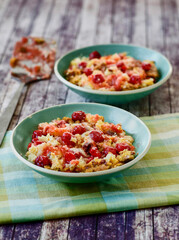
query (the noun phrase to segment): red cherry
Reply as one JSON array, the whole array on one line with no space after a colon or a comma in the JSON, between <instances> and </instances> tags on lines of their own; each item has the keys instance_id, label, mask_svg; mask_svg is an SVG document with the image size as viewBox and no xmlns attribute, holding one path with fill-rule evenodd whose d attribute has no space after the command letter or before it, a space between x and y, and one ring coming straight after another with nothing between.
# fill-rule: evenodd
<instances>
[{"instance_id":1,"label":"red cherry","mask_svg":"<svg viewBox=\"0 0 179 240\"><path fill-rule=\"evenodd\" d=\"M123 151L124 149L131 150L131 147L126 143L117 143L116 146L116 150L119 152Z\"/></svg>"},{"instance_id":2,"label":"red cherry","mask_svg":"<svg viewBox=\"0 0 179 240\"><path fill-rule=\"evenodd\" d=\"M72 131L72 132L74 135L77 134L83 134L86 130L86 128L80 125L78 125L74 127Z\"/></svg>"},{"instance_id":3,"label":"red cherry","mask_svg":"<svg viewBox=\"0 0 179 240\"><path fill-rule=\"evenodd\" d=\"M117 154L116 149L112 147L106 147L104 150L105 157L109 152L115 155Z\"/></svg>"},{"instance_id":4,"label":"red cherry","mask_svg":"<svg viewBox=\"0 0 179 240\"><path fill-rule=\"evenodd\" d=\"M87 63L86 62L82 62L78 64L78 66L80 69L84 69L87 65Z\"/></svg>"},{"instance_id":5,"label":"red cherry","mask_svg":"<svg viewBox=\"0 0 179 240\"><path fill-rule=\"evenodd\" d=\"M95 52L91 52L89 55L89 58L90 60L96 58L101 58L101 56L99 52L97 51L93 51Z\"/></svg>"},{"instance_id":6,"label":"red cherry","mask_svg":"<svg viewBox=\"0 0 179 240\"><path fill-rule=\"evenodd\" d=\"M38 166L43 167L47 165L50 165L51 167L51 162L49 158L46 156L41 155L39 156L35 159L35 164Z\"/></svg>"},{"instance_id":7,"label":"red cherry","mask_svg":"<svg viewBox=\"0 0 179 240\"><path fill-rule=\"evenodd\" d=\"M97 84L101 83L105 81L104 76L103 78L102 74L98 74L94 75L92 79L95 84Z\"/></svg>"},{"instance_id":8,"label":"red cherry","mask_svg":"<svg viewBox=\"0 0 179 240\"><path fill-rule=\"evenodd\" d=\"M139 75L135 74L133 74L130 78L130 79L129 83L134 84L141 84L141 77Z\"/></svg>"},{"instance_id":9,"label":"red cherry","mask_svg":"<svg viewBox=\"0 0 179 240\"><path fill-rule=\"evenodd\" d=\"M125 72L127 69L126 65L122 62L118 62L120 63L117 63L117 67L121 69L122 72Z\"/></svg>"},{"instance_id":10,"label":"red cherry","mask_svg":"<svg viewBox=\"0 0 179 240\"><path fill-rule=\"evenodd\" d=\"M38 145L42 144L43 142L39 140L37 139L39 138L33 138L32 140L32 144L33 142L35 146Z\"/></svg>"},{"instance_id":11,"label":"red cherry","mask_svg":"<svg viewBox=\"0 0 179 240\"><path fill-rule=\"evenodd\" d=\"M38 138L38 137L43 135L43 134L42 130L35 130L32 135L32 138Z\"/></svg>"},{"instance_id":12,"label":"red cherry","mask_svg":"<svg viewBox=\"0 0 179 240\"><path fill-rule=\"evenodd\" d=\"M65 155L65 161L66 163L70 163L70 161L76 159L76 157L74 153L70 152L66 152Z\"/></svg>"},{"instance_id":13,"label":"red cherry","mask_svg":"<svg viewBox=\"0 0 179 240\"><path fill-rule=\"evenodd\" d=\"M101 132L95 130L90 132L90 137L96 142L102 142L104 139Z\"/></svg>"},{"instance_id":14,"label":"red cherry","mask_svg":"<svg viewBox=\"0 0 179 240\"><path fill-rule=\"evenodd\" d=\"M75 143L71 141L72 134L68 132L64 132L61 138L65 145L66 144L68 146L74 146L75 144Z\"/></svg>"},{"instance_id":15,"label":"red cherry","mask_svg":"<svg viewBox=\"0 0 179 240\"><path fill-rule=\"evenodd\" d=\"M21 40L23 44L27 43L28 42L28 38L26 37L22 37L22 40Z\"/></svg>"},{"instance_id":16,"label":"red cherry","mask_svg":"<svg viewBox=\"0 0 179 240\"><path fill-rule=\"evenodd\" d=\"M122 77L120 76L117 78L116 79L114 83L114 87L116 91L120 91L121 89Z\"/></svg>"},{"instance_id":17,"label":"red cherry","mask_svg":"<svg viewBox=\"0 0 179 240\"><path fill-rule=\"evenodd\" d=\"M91 71L93 70L89 68L85 68L83 71L84 74L85 72L86 76L87 76L91 75L93 71Z\"/></svg>"},{"instance_id":18,"label":"red cherry","mask_svg":"<svg viewBox=\"0 0 179 240\"><path fill-rule=\"evenodd\" d=\"M75 121L79 120L80 121L84 120L86 117L86 116L85 112L81 111L77 111L73 113L72 116L72 120Z\"/></svg>"},{"instance_id":19,"label":"red cherry","mask_svg":"<svg viewBox=\"0 0 179 240\"><path fill-rule=\"evenodd\" d=\"M147 62L142 62L142 67L145 71L149 71L151 68L151 64Z\"/></svg>"},{"instance_id":20,"label":"red cherry","mask_svg":"<svg viewBox=\"0 0 179 240\"><path fill-rule=\"evenodd\" d=\"M94 157L98 157L98 158L102 157L102 155L100 151L99 151L97 147L92 147L90 150L90 154Z\"/></svg>"},{"instance_id":21,"label":"red cherry","mask_svg":"<svg viewBox=\"0 0 179 240\"><path fill-rule=\"evenodd\" d=\"M30 142L27 147L28 151L29 149L32 145L32 143Z\"/></svg>"}]
</instances>

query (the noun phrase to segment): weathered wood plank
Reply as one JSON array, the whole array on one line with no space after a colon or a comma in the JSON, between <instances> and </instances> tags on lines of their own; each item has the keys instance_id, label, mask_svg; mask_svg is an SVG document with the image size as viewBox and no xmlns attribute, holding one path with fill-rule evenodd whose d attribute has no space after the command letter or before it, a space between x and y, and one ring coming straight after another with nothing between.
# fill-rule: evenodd
<instances>
[{"instance_id":1,"label":"weathered wood plank","mask_svg":"<svg viewBox=\"0 0 179 240\"><path fill-rule=\"evenodd\" d=\"M59 103L59 100L63 100L61 101L64 102L64 98L63 99L62 95L65 89L66 92L66 87L64 87L53 75L53 83L51 87L51 82L52 78L50 81L39 82L32 84L29 88L25 102L24 101L23 111L20 118L22 119L29 114L33 112L43 108L45 103L46 106L57 104ZM72 0L74 1L69 1L69 3L66 12L66 8L64 4L65 2L58 1L58 8L56 9L61 9L61 15L66 17L60 18L61 22L58 21L58 25L54 25L48 24L48 28L53 28L56 33L57 34L52 36L58 40L59 36L61 36L59 40L58 47L59 51L64 51L65 49L68 50L69 44L73 49L73 43L74 45L75 38L71 36L64 33L64 30L63 25L66 24L66 31L68 31L68 26L70 30L71 29L71 25L76 26L73 30L73 34L77 35L78 30L77 23L79 24L79 19L80 15L78 13L80 10L80 6L81 0ZM72 20L68 21L66 19L67 17ZM48 30L48 35L50 31L51 30ZM49 85L49 91L47 90ZM61 34L61 29L62 31L62 37ZM77 32L75 32L75 29L76 29ZM54 98L56 95L56 99ZM66 95L63 96L65 97Z\"/></svg>"},{"instance_id":2,"label":"weathered wood plank","mask_svg":"<svg viewBox=\"0 0 179 240\"><path fill-rule=\"evenodd\" d=\"M123 0L122 1L114 0L112 15L112 20L113 26L112 37L111 39L112 43L121 43L126 44L130 43L131 39L131 28L132 24L131 19L131 1L127 1ZM128 104L117 105L126 110L130 109L129 108Z\"/></svg>"},{"instance_id":3,"label":"weathered wood plank","mask_svg":"<svg viewBox=\"0 0 179 240\"><path fill-rule=\"evenodd\" d=\"M105 0L100 0L100 6L98 16L97 24L97 28L95 38L95 44L101 44L110 43L112 35L112 9L113 5L111 1Z\"/></svg>"},{"instance_id":4,"label":"weathered wood plank","mask_svg":"<svg viewBox=\"0 0 179 240\"><path fill-rule=\"evenodd\" d=\"M131 26L131 31L130 40L132 44L140 45L142 46L146 46L146 6L145 1L136 0L135 3L133 0L131 7L133 10L131 13L131 19L132 17ZM129 111L133 113L138 116L148 116L149 114L149 98L148 96L140 100L129 103Z\"/></svg>"},{"instance_id":5,"label":"weathered wood plank","mask_svg":"<svg viewBox=\"0 0 179 240\"><path fill-rule=\"evenodd\" d=\"M94 40L94 44L107 44L111 42L112 32L112 9L113 5L111 1L103 0L99 0L99 6L100 4L99 11L97 17L96 31L94 33L95 35ZM89 99L85 99L86 102L94 102L94 101Z\"/></svg>"},{"instance_id":6,"label":"weathered wood plank","mask_svg":"<svg viewBox=\"0 0 179 240\"><path fill-rule=\"evenodd\" d=\"M169 240L167 239L174 240L178 240L179 238L179 206L173 206L171 207L155 208L154 211L154 239L157 240Z\"/></svg>"},{"instance_id":7,"label":"weathered wood plank","mask_svg":"<svg viewBox=\"0 0 179 240\"><path fill-rule=\"evenodd\" d=\"M59 51L58 56L61 56L74 48L75 48L76 39L78 35L79 31L81 15L82 0L74 0L69 2L69 6L67 12L65 15L63 24L60 29L60 34L58 46ZM47 98L44 106L47 107L61 103L64 103L67 93L67 87L58 80L55 75L53 75L49 83L50 83L48 89ZM73 32L72 30L73 27ZM66 33L65 31L66 28Z\"/></svg>"},{"instance_id":8,"label":"weathered wood plank","mask_svg":"<svg viewBox=\"0 0 179 240\"><path fill-rule=\"evenodd\" d=\"M58 39L58 29L63 20L63 16L66 9L66 7L67 1L58 1L60 0L53 2L45 1L45 6L40 12L37 19L36 20L36 24L33 25L33 28L31 32L32 35L36 35L38 31L38 35L43 35L46 37ZM35 92L36 92L36 88L40 88L40 95L32 96L32 100L34 97L38 100L43 94L44 98L44 99L41 106L37 105L36 107L40 106L39 107L38 109L34 109L34 111L36 111L41 108L42 108L44 103L46 94L47 88L49 84L47 81L37 82L35 84L31 84L28 93L25 90L24 93L21 97L22 99L20 100L11 125L10 124L10 128L13 128L16 124L18 120L18 117L21 111L22 106L24 102L24 101L21 100L24 99L26 95L30 95L30 93ZM31 112L31 105L29 105L29 115ZM47 13L49 10L49 14L44 14L43 15L44 10ZM26 98L27 104L26 106L28 106L28 101L31 101L27 99ZM57 89L55 86L54 91ZM54 96L52 93L53 99L52 97L53 100ZM53 9L49 8L53 7ZM44 97L44 93L45 91L45 95ZM49 92L48 95L49 97Z\"/></svg>"},{"instance_id":9,"label":"weathered wood plank","mask_svg":"<svg viewBox=\"0 0 179 240\"><path fill-rule=\"evenodd\" d=\"M42 226L42 223L40 222L35 222L33 223L17 224L15 228L14 234L12 239L15 240L36 240L38 239L40 235L40 231Z\"/></svg>"},{"instance_id":10,"label":"weathered wood plank","mask_svg":"<svg viewBox=\"0 0 179 240\"><path fill-rule=\"evenodd\" d=\"M0 36L1 34L0 43L0 47L1 45L0 52L0 57L1 61L0 68L0 87L1 91L0 100L0 107L1 109L2 105L5 95L6 94L9 81L3 80L6 78L9 67L9 57L5 56L2 60L2 56L4 56L4 53L7 48L7 44L9 41L10 36L12 35L12 31L14 28L20 11L20 7L22 3L22 0L14 0L13 2L11 1L3 16L3 20L1 21L0 30ZM7 27L8 25L8 29L6 32ZM7 23L6 21L7 18Z\"/></svg>"},{"instance_id":11,"label":"weathered wood plank","mask_svg":"<svg viewBox=\"0 0 179 240\"><path fill-rule=\"evenodd\" d=\"M7 8L9 7L10 0L1 0L0 3L0 26L3 18L4 18L4 14L7 12Z\"/></svg>"},{"instance_id":12,"label":"weathered wood plank","mask_svg":"<svg viewBox=\"0 0 179 240\"><path fill-rule=\"evenodd\" d=\"M153 227L152 210L146 209L147 210L142 210L132 211L126 212L126 226L125 235L125 239L129 239L146 240L152 240L153 238Z\"/></svg>"},{"instance_id":13,"label":"weathered wood plank","mask_svg":"<svg viewBox=\"0 0 179 240\"><path fill-rule=\"evenodd\" d=\"M54 0L51 1L51 3L47 0L45 0L40 2L40 5L37 11L36 17L33 22L33 26L30 34L33 36L42 36L46 30L48 23L49 25L49 20L51 16L52 9L54 6Z\"/></svg>"},{"instance_id":14,"label":"weathered wood plank","mask_svg":"<svg viewBox=\"0 0 179 240\"><path fill-rule=\"evenodd\" d=\"M21 0L17 0L15 1L10 1L9 4L1 21L0 30L1 35L0 42L0 47L1 45L0 51L0 55L1 57L4 52L4 51L7 46L7 42L9 38L10 34L11 35L16 23L16 21L20 12L21 12L21 9L23 1Z\"/></svg>"},{"instance_id":15,"label":"weathered wood plank","mask_svg":"<svg viewBox=\"0 0 179 240\"><path fill-rule=\"evenodd\" d=\"M61 219L63 220L48 221L44 222L43 226L41 231L40 240L66 240L68 235L69 219Z\"/></svg>"},{"instance_id":16,"label":"weathered wood plank","mask_svg":"<svg viewBox=\"0 0 179 240\"><path fill-rule=\"evenodd\" d=\"M30 84L27 93L26 98L25 98L19 120L23 119L23 118L32 113L43 108L45 100L47 95L47 91L49 83L48 80L44 80L46 81L41 81ZM59 1L58 0L52 10L56 11L56 9L61 9L59 12L60 17L58 19L58 25L51 25L50 20L52 19L53 13L53 11L51 15L51 19L48 19L48 15L47 14L45 19L44 19L42 14L42 19L37 22L42 22L43 20L43 28L41 32L41 34L48 32L48 36L50 35L50 31L52 33L56 32L56 35L53 35L53 38L57 38L58 41L58 34L57 30L62 23L63 22L63 18L61 18L61 13L62 15L64 14L66 9L66 4L63 2ZM50 11L50 7L47 5L51 2L46 2L47 7ZM47 20L48 20L48 25L46 29L46 26ZM33 30L32 28L31 34L33 35ZM35 27L35 32L37 28L38 27ZM44 9L40 10L43 11L43 10ZM51 30L48 29L52 28L51 29Z\"/></svg>"},{"instance_id":17,"label":"weathered wood plank","mask_svg":"<svg viewBox=\"0 0 179 240\"><path fill-rule=\"evenodd\" d=\"M88 45L92 45L94 42L95 35L96 31L97 17L99 5L99 1L96 1L84 0L83 3L82 11L81 24L78 36L76 42L75 48L80 48ZM81 102L85 101L85 99L70 90L68 90L65 103L77 102Z\"/></svg>"},{"instance_id":18,"label":"weathered wood plank","mask_svg":"<svg viewBox=\"0 0 179 240\"><path fill-rule=\"evenodd\" d=\"M147 37L148 47L155 49L161 52L166 55L166 54L165 47L166 49L165 40L165 35L164 26L166 23L162 15L163 10L162 7L163 5L160 0L150 0L152 1L147 1ZM150 96L150 114L153 115L168 113L170 112L170 102L169 87L168 83L166 83L158 89L153 93Z\"/></svg>"},{"instance_id":19,"label":"weathered wood plank","mask_svg":"<svg viewBox=\"0 0 179 240\"><path fill-rule=\"evenodd\" d=\"M97 238L95 239L102 240L100 239L111 240L119 239L121 240L125 239L124 232L125 234L125 212L119 212L121 213L103 214L102 214L98 216L97 229Z\"/></svg>"},{"instance_id":20,"label":"weathered wood plank","mask_svg":"<svg viewBox=\"0 0 179 240\"><path fill-rule=\"evenodd\" d=\"M179 35L179 16L178 18L179 1L177 6L177 0L174 0L168 1L164 0L162 6L163 19L164 39L165 37L166 51L167 55L173 66L173 73L168 84L169 84L170 90L169 95L171 103L171 112L179 112L179 103L178 90L175 89L179 89L179 80L178 82L179 76L178 70L179 62L179 57L178 59L179 51L179 41L178 43Z\"/></svg>"},{"instance_id":21,"label":"weathered wood plank","mask_svg":"<svg viewBox=\"0 0 179 240\"><path fill-rule=\"evenodd\" d=\"M77 38L76 47L76 48L85 47L85 46L93 44L96 31L97 17L99 9L99 1L94 1L86 0L84 1L83 2L82 15L81 20L81 24L79 34Z\"/></svg>"},{"instance_id":22,"label":"weathered wood plank","mask_svg":"<svg viewBox=\"0 0 179 240\"><path fill-rule=\"evenodd\" d=\"M113 18L113 23L112 42L115 43L126 43L124 44L130 43L131 35L131 13L131 7L128 6L131 6L131 1L127 1L123 0L119 1L118 0L114 0L113 13L112 12Z\"/></svg>"},{"instance_id":23,"label":"weathered wood plank","mask_svg":"<svg viewBox=\"0 0 179 240\"><path fill-rule=\"evenodd\" d=\"M31 31L28 33L34 36L42 36L44 31L46 27L48 22L47 21L49 20L53 4L53 0L50 4L48 0L43 0L45 1L41 1L41 3L38 9L36 10L38 11L37 18L34 19L34 22L33 22ZM27 93L27 89L30 87L29 86L24 87L22 94L16 109L10 125L9 128L10 129L14 128L17 123L19 119L19 116L21 112L22 107L24 103L25 98ZM33 90L35 91L36 88L36 85L34 84L30 84L35 87ZM13 82L18 88L18 83L17 83L15 81ZM11 87L12 91L14 91L14 88ZM11 82L11 84L10 87L12 84Z\"/></svg>"},{"instance_id":24,"label":"weathered wood plank","mask_svg":"<svg viewBox=\"0 0 179 240\"><path fill-rule=\"evenodd\" d=\"M18 18L13 34L11 35L9 43L4 56L2 62L6 67L3 71L8 71L2 76L6 75L7 76L8 74L9 64L9 60L11 56L15 42L24 35L30 34L29 33L30 31L32 26L32 22L35 18L39 6L40 0L39 2L32 0L30 3L30 4L23 5L23 6L19 15ZM8 94L11 88L11 84L14 84L14 86L18 87L18 85L16 81L12 79L13 78L6 77L3 82L2 90L1 92L2 96L4 96L2 107L3 110L8 103L10 99Z\"/></svg>"},{"instance_id":25,"label":"weathered wood plank","mask_svg":"<svg viewBox=\"0 0 179 240\"><path fill-rule=\"evenodd\" d=\"M13 224L9 225L11 224L7 225L1 225L0 228L0 240L10 240L12 238L14 229L14 225Z\"/></svg>"},{"instance_id":26,"label":"weathered wood plank","mask_svg":"<svg viewBox=\"0 0 179 240\"><path fill-rule=\"evenodd\" d=\"M68 240L91 240L95 239L96 229L96 221L97 217L95 215L93 216L88 216L72 218L70 220L70 224L68 234Z\"/></svg>"},{"instance_id":27,"label":"weathered wood plank","mask_svg":"<svg viewBox=\"0 0 179 240\"><path fill-rule=\"evenodd\" d=\"M80 0L70 0L70 2L68 6L67 10L63 18L63 24L60 29L59 32L60 32L60 36L65 36L67 37L66 41L67 40L71 38L77 38L77 33L79 33L79 29L81 22L81 15L82 1Z\"/></svg>"}]
</instances>

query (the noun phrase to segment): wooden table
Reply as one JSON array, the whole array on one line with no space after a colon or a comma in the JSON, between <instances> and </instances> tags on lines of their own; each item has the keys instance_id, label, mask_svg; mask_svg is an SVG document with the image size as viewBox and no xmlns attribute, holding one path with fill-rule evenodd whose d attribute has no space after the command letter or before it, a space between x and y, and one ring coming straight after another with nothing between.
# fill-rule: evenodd
<instances>
[{"instance_id":1,"label":"wooden table","mask_svg":"<svg viewBox=\"0 0 179 240\"><path fill-rule=\"evenodd\" d=\"M24 35L30 35L52 37L58 41L58 57L73 49L88 45L106 43L130 43L149 47L158 50L167 56L170 60L174 68L174 73L170 80L154 93L140 101L120 106L138 116L145 116L175 112L179 112L179 100L178 96L179 88L179 73L177 69L179 62L179 0L107 0L28 0L0 0L0 90L0 106L2 110L6 107L18 83L8 78L9 62L14 43ZM158 239L179 239L179 206L165 207L134 211L123 212L80 217L50 221L16 224L6 225L0 226L0 239L4 240L15 239L39 239L43 240L70 239L82 240L95 239L138 239L145 240ZM44 81L29 85L24 88L19 102L9 128L10 130L20 121L28 115L40 109L62 103L85 101L85 100L69 90L53 75L50 81Z\"/></svg>"}]
</instances>

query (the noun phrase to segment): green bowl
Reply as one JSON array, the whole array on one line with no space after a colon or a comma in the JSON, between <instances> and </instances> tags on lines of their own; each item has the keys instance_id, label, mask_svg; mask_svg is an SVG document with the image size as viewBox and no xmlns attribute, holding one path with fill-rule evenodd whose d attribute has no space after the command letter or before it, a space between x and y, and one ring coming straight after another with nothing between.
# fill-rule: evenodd
<instances>
[{"instance_id":1,"label":"green bowl","mask_svg":"<svg viewBox=\"0 0 179 240\"><path fill-rule=\"evenodd\" d=\"M78 94L95 102L98 102L118 105L119 104L127 103L144 97L151 93L159 87L168 80L171 75L172 71L172 67L170 63L165 56L156 51L146 48L138 46L129 45L113 44L108 44L106 45L96 45L83 48L72 51L67 54L61 58L57 60L54 69L55 73L58 79L72 90ZM160 76L157 81L154 85L139 89L135 90L123 91L103 91L88 89L74 85L65 79L64 74L65 70L68 68L71 61L73 59L80 56L89 56L90 52L97 50L102 55L107 55L122 52L127 52L128 55L140 60L154 60L158 70L159 70Z\"/></svg>"},{"instance_id":2,"label":"green bowl","mask_svg":"<svg viewBox=\"0 0 179 240\"><path fill-rule=\"evenodd\" d=\"M29 116L19 123L13 131L11 138L11 147L14 153L17 157L21 161L34 170L43 175L49 177L54 178L63 182L79 183L100 181L106 178L112 177L118 175L123 171L132 166L136 163L146 154L150 147L151 143L151 136L150 132L144 123L138 118L134 115L122 109L106 105L101 104L89 103L75 103L71 104L60 105L41 110ZM128 134L132 135L135 141L134 146L136 147L136 151L137 155L135 159L123 165L116 168L111 169L102 171L89 173L68 173L45 169L37 166L28 161L25 156L27 149L28 144L31 140L32 132L37 128L39 123L44 122L48 122L59 117L61 118L65 116L71 117L71 115L74 111L78 111L81 110L87 113L103 115L106 121L109 122L118 123L122 123L122 127Z\"/></svg>"}]
</instances>

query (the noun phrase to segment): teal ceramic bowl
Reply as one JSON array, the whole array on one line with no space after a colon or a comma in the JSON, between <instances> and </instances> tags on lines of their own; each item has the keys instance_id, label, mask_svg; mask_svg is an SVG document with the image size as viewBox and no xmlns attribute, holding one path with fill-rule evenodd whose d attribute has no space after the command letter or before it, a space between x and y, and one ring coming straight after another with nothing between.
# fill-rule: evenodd
<instances>
[{"instance_id":1,"label":"teal ceramic bowl","mask_svg":"<svg viewBox=\"0 0 179 240\"><path fill-rule=\"evenodd\" d=\"M130 102L144 97L151 93L159 87L168 80L171 75L172 71L172 67L170 63L165 56L156 51L146 48L138 46L129 45L111 44L105 45L96 45L83 48L72 51L67 54L61 58L57 60L54 69L55 73L58 79L73 91L82 96L94 102L107 103L116 105ZM128 55L140 60L154 60L158 70L159 70L160 76L155 84L151 86L135 90L123 91L103 91L87 89L75 85L66 80L64 76L64 71L68 68L71 61L73 59L80 56L89 56L89 54L96 50L102 55L107 55L122 52L127 52Z\"/></svg>"},{"instance_id":2,"label":"teal ceramic bowl","mask_svg":"<svg viewBox=\"0 0 179 240\"><path fill-rule=\"evenodd\" d=\"M37 112L28 117L21 122L13 131L11 138L11 147L16 157L28 166L39 173L45 176L57 179L63 182L79 183L100 181L104 179L118 175L123 171L129 168L139 161L147 152L149 150L151 142L151 135L148 129L144 123L138 118L134 115L122 109L106 105L101 104L89 103L75 103L71 104L60 105L48 108ZM128 134L132 135L135 141L134 145L136 148L136 153L138 153L134 160L131 161L122 166L108 170L90 173L68 173L45 169L37 166L28 161L25 156L27 149L28 144L31 140L32 132L37 128L39 123L44 122L48 122L59 117L61 118L65 116L71 117L71 114L75 111L79 111L79 109L87 113L98 114L104 116L105 121L115 123L122 123L122 127Z\"/></svg>"}]
</instances>

